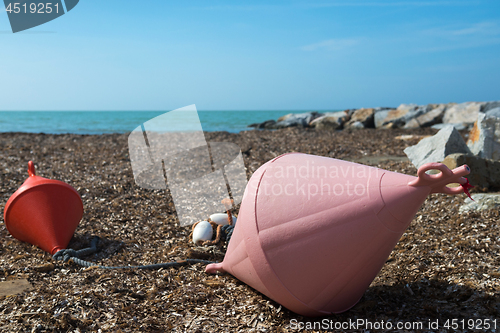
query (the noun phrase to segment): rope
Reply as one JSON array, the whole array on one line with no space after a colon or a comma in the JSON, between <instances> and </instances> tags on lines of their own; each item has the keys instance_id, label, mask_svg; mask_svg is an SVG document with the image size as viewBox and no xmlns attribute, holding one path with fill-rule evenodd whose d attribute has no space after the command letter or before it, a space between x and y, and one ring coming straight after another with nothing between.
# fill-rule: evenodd
<instances>
[{"instance_id":1,"label":"rope","mask_svg":"<svg viewBox=\"0 0 500 333\"><path fill-rule=\"evenodd\" d=\"M229 243L233 233L235 225L223 225L221 229L222 233L221 235L221 239L227 241L225 242Z\"/></svg>"},{"instance_id":2,"label":"rope","mask_svg":"<svg viewBox=\"0 0 500 333\"><path fill-rule=\"evenodd\" d=\"M67 262L71 259L86 256L94 253L97 252L97 246L99 239L97 236L92 239L91 244L92 245L88 248L82 249L77 251L72 249L64 249L57 252L53 255L53 259L57 261L60 260Z\"/></svg>"},{"instance_id":3,"label":"rope","mask_svg":"<svg viewBox=\"0 0 500 333\"><path fill-rule=\"evenodd\" d=\"M187 259L179 261L146 265L132 266L104 266L80 259L80 258L97 252L97 246L99 241L99 237L95 236L91 241L90 247L81 250L65 249L60 250L53 255L54 261L73 262L84 267L95 267L103 269L154 269L178 267L200 263L205 264L210 264L215 262L211 261L198 259ZM234 201L228 198L223 200L220 202L226 206L228 225L218 225L208 219L211 223L212 227L216 227L217 234L215 240L204 241L203 245L214 245L218 243L222 240L228 243L233 235L234 227L230 208ZM193 231L199 221L192 226ZM191 239L192 233L191 231L190 237Z\"/></svg>"},{"instance_id":4,"label":"rope","mask_svg":"<svg viewBox=\"0 0 500 333\"><path fill-rule=\"evenodd\" d=\"M92 239L90 247L76 251L72 249L63 249L54 254L53 258L55 261L72 262L84 267L95 267L103 269L148 269L152 270L156 269L165 268L178 267L200 263L205 264L215 263L212 261L197 259L187 259L179 261L146 265L132 266L104 266L80 259L80 257L86 256L97 252L97 246L99 239L97 236Z\"/></svg>"}]
</instances>

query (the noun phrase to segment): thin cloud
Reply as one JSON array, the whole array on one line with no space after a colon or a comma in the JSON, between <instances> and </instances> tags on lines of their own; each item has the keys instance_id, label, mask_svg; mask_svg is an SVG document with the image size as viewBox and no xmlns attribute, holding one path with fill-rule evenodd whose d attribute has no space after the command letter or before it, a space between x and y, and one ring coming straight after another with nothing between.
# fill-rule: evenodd
<instances>
[{"instance_id":1,"label":"thin cloud","mask_svg":"<svg viewBox=\"0 0 500 333\"><path fill-rule=\"evenodd\" d=\"M284 7L283 5L212 5L208 6L194 6L190 7L191 9L200 10L226 10L247 11L267 10L276 9L280 9ZM286 5L286 7L291 7L288 5Z\"/></svg>"},{"instance_id":2,"label":"thin cloud","mask_svg":"<svg viewBox=\"0 0 500 333\"><path fill-rule=\"evenodd\" d=\"M427 35L431 35L436 37L451 38L463 37L474 36L496 36L500 35L500 26L497 22L493 21L486 21L484 22L475 23L467 26L456 27L441 27L432 29L424 30L423 33Z\"/></svg>"},{"instance_id":3,"label":"thin cloud","mask_svg":"<svg viewBox=\"0 0 500 333\"><path fill-rule=\"evenodd\" d=\"M443 52L459 50L476 48L489 46L496 45L500 44L500 38L492 38L492 39L473 41L463 43L459 43L447 45L434 46L434 47L421 48L417 51L424 52Z\"/></svg>"},{"instance_id":4,"label":"thin cloud","mask_svg":"<svg viewBox=\"0 0 500 333\"><path fill-rule=\"evenodd\" d=\"M331 50L341 50L349 48L359 44L359 39L331 39L300 47L304 51L314 51L322 49Z\"/></svg>"},{"instance_id":5,"label":"thin cloud","mask_svg":"<svg viewBox=\"0 0 500 333\"><path fill-rule=\"evenodd\" d=\"M368 7L407 7L446 6L466 6L477 5L479 1L393 1L389 2L378 1L374 2L335 2L311 4L307 4L306 6L311 7L361 7L359 6Z\"/></svg>"},{"instance_id":6,"label":"thin cloud","mask_svg":"<svg viewBox=\"0 0 500 333\"><path fill-rule=\"evenodd\" d=\"M474 63L472 64L468 63L467 65L462 64L460 65L444 65L432 66L424 67L423 70L427 72L434 73L438 72L445 73L457 73L471 71L476 71L480 70L483 66L482 65L478 63Z\"/></svg>"},{"instance_id":7,"label":"thin cloud","mask_svg":"<svg viewBox=\"0 0 500 333\"><path fill-rule=\"evenodd\" d=\"M500 24L494 21L485 21L482 22L459 26L457 25L433 28L425 30L420 32L420 37L435 45L420 48L419 51L424 52L443 52L464 49L470 49L500 44Z\"/></svg>"},{"instance_id":8,"label":"thin cloud","mask_svg":"<svg viewBox=\"0 0 500 333\"><path fill-rule=\"evenodd\" d=\"M480 22L482 23L475 24L467 28L457 30L450 32L454 35L471 35L475 34L488 35L500 35L500 29L499 25L495 22Z\"/></svg>"},{"instance_id":9,"label":"thin cloud","mask_svg":"<svg viewBox=\"0 0 500 333\"><path fill-rule=\"evenodd\" d=\"M372 2L368 1L360 2L332 1L334 2L309 3L307 2L299 3L272 4L256 5L242 5L238 4L232 5L220 5L198 6L191 7L192 9L211 10L230 10L245 11L268 10L290 8L315 8L338 7L421 7L454 6L469 6L478 5L481 1L386 1L376 1Z\"/></svg>"}]
</instances>

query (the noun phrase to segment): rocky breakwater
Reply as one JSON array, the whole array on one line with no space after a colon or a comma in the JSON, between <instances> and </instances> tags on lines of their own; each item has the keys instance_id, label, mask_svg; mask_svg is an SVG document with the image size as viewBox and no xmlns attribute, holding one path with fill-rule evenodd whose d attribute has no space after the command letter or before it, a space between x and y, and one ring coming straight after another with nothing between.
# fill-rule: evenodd
<instances>
[{"instance_id":1,"label":"rocky breakwater","mask_svg":"<svg viewBox=\"0 0 500 333\"><path fill-rule=\"evenodd\" d=\"M483 103L483 107L479 107L479 103L469 104L467 113L463 108L453 108L459 111L461 119L473 120L471 113L475 116L473 124L467 136L466 143L453 124L445 125L435 136L422 139L417 145L406 148L405 152L413 164L417 167L429 162L442 162L451 169L467 163L471 169L471 173L467 177L472 185L477 186L479 190L484 192L500 190L500 107L498 102ZM476 201L473 205L470 200L466 202L467 208L461 209L461 213L473 210L498 209L500 205L499 195L495 192L471 197ZM459 119L454 115L450 115L450 119Z\"/></svg>"},{"instance_id":2,"label":"rocky breakwater","mask_svg":"<svg viewBox=\"0 0 500 333\"><path fill-rule=\"evenodd\" d=\"M288 127L306 127L318 130L336 130L369 128L384 129L397 128L412 129L431 126L437 129L441 129L447 125L451 125L459 130L471 128L481 114L488 115L498 111L500 107L500 100L491 102L474 102L420 105L412 104L402 104L396 108L386 107L351 109L341 111L320 113L315 111L301 113L297 114L291 113L277 119L248 125L257 129L276 129Z\"/></svg>"},{"instance_id":3,"label":"rocky breakwater","mask_svg":"<svg viewBox=\"0 0 500 333\"><path fill-rule=\"evenodd\" d=\"M255 124L248 126L260 129L276 129L288 127L296 127L313 128L319 131L332 131L345 129L352 130L364 128L387 129L395 128L412 129L427 127L435 128L438 132L433 136L422 139L417 145L406 148L405 152L411 161L417 168L428 162L442 162L452 169L464 164L471 166L471 174L467 177L472 185L476 186L475 191L490 192L500 190L500 100L489 102L473 102L419 105L413 104L402 104L396 108L385 107L352 109L334 112L306 112L298 114L289 114L277 119ZM472 210L491 209L492 205L500 202L496 193L473 197L479 203L462 210L463 212ZM467 143L458 131L466 131Z\"/></svg>"}]
</instances>

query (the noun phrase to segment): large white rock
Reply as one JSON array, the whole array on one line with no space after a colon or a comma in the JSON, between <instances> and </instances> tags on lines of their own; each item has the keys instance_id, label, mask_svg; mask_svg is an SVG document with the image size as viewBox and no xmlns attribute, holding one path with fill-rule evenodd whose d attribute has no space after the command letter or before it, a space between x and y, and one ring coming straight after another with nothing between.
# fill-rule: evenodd
<instances>
[{"instance_id":1,"label":"large white rock","mask_svg":"<svg viewBox=\"0 0 500 333\"><path fill-rule=\"evenodd\" d=\"M464 102L466 103L457 104L449 106L446 110L443 117L443 123L461 123L472 124L476 121L478 114L481 110L487 104L484 102Z\"/></svg>"},{"instance_id":2,"label":"large white rock","mask_svg":"<svg viewBox=\"0 0 500 333\"><path fill-rule=\"evenodd\" d=\"M452 126L446 126L437 133L434 136L422 139L418 144L407 148L404 151L412 163L418 168L426 163L433 162L440 162L444 160L447 155L455 153L461 153L470 154L470 151L466 144L456 129Z\"/></svg>"},{"instance_id":3,"label":"large white rock","mask_svg":"<svg viewBox=\"0 0 500 333\"><path fill-rule=\"evenodd\" d=\"M483 113L479 113L477 120L469 134L469 138L467 144L473 154L485 159L500 160L500 118L489 116ZM494 114L493 110L487 111L491 114Z\"/></svg>"}]
</instances>

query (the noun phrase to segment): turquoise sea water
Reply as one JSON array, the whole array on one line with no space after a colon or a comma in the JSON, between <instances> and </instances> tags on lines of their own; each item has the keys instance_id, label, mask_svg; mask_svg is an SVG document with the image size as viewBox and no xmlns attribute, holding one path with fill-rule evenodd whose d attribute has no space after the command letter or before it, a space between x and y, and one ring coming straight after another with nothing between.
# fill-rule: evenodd
<instances>
[{"instance_id":1,"label":"turquoise sea water","mask_svg":"<svg viewBox=\"0 0 500 333\"><path fill-rule=\"evenodd\" d=\"M131 131L145 122L164 113L163 111L0 111L0 132L22 132L56 134L70 133L81 134L126 133ZM288 113L300 113L306 111L288 111L198 111L199 118L204 131L226 131L234 133L253 129L246 127L250 124L261 122L271 119L276 119Z\"/></svg>"}]
</instances>

